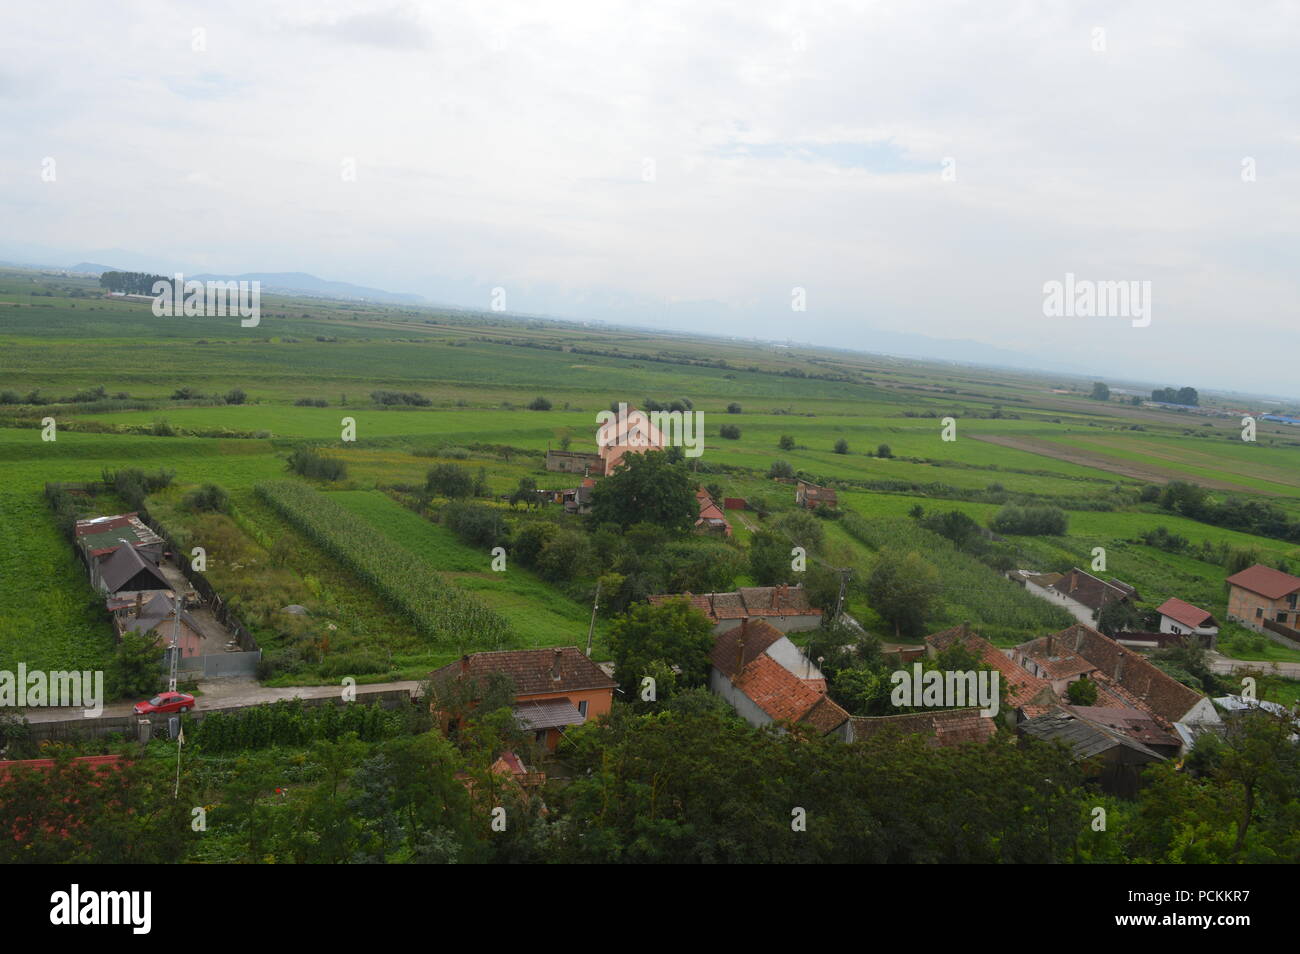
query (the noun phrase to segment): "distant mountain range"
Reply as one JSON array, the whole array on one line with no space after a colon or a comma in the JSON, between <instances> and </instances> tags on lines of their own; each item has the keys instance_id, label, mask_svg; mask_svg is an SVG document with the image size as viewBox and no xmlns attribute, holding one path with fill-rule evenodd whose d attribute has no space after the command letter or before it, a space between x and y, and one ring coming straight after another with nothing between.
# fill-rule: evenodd
<instances>
[{"instance_id":1,"label":"distant mountain range","mask_svg":"<svg viewBox=\"0 0 1300 954\"><path fill-rule=\"evenodd\" d=\"M327 298L370 301L394 304L428 304L427 298L416 294L391 292L344 282L325 280L308 273L289 272L285 273L247 273L236 275L205 273L185 275L187 279L202 281L259 281L264 291ZM69 272L98 275L108 271L130 271L137 270L86 262L81 262L67 268Z\"/></svg>"}]
</instances>

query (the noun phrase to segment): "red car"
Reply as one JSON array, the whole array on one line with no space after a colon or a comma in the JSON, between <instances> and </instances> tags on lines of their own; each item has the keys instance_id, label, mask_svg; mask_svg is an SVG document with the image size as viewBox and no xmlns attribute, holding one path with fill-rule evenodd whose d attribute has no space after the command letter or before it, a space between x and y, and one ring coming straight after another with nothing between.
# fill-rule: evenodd
<instances>
[{"instance_id":1,"label":"red car","mask_svg":"<svg viewBox=\"0 0 1300 954\"><path fill-rule=\"evenodd\" d=\"M133 708L133 712L138 715L142 714L176 712L184 713L194 708L194 697L188 694L174 691L168 691L160 694L147 701L138 703Z\"/></svg>"}]
</instances>

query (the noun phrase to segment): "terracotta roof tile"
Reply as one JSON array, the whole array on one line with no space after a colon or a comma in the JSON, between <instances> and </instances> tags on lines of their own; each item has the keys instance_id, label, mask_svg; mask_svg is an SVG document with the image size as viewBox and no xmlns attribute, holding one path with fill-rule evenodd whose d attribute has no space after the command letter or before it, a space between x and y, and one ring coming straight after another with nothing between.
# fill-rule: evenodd
<instances>
[{"instance_id":1,"label":"terracotta roof tile","mask_svg":"<svg viewBox=\"0 0 1300 954\"><path fill-rule=\"evenodd\" d=\"M1260 564L1256 564L1227 578L1226 582L1274 600L1280 598L1300 589L1300 578Z\"/></svg>"},{"instance_id":2,"label":"terracotta roof tile","mask_svg":"<svg viewBox=\"0 0 1300 954\"><path fill-rule=\"evenodd\" d=\"M430 674L435 683L448 679L484 679L493 674L507 675L513 682L517 698L532 695L617 687L617 682L575 647L473 653Z\"/></svg>"},{"instance_id":3,"label":"terracotta roof tile","mask_svg":"<svg viewBox=\"0 0 1300 954\"><path fill-rule=\"evenodd\" d=\"M1157 612L1189 627L1193 628L1215 624L1214 619L1210 613L1180 599L1171 597L1158 607Z\"/></svg>"}]
</instances>

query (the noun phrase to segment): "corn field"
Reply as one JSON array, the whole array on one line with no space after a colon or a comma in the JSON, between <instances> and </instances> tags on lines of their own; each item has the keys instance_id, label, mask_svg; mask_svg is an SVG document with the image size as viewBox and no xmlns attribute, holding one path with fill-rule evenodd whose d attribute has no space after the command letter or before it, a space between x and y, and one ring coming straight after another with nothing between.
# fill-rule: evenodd
<instances>
[{"instance_id":1,"label":"corn field","mask_svg":"<svg viewBox=\"0 0 1300 954\"><path fill-rule=\"evenodd\" d=\"M255 493L302 533L361 578L422 632L435 640L456 645L458 649L498 649L509 641L509 627L505 619L411 553L320 492L308 486L290 481L273 481L255 485Z\"/></svg>"}]
</instances>

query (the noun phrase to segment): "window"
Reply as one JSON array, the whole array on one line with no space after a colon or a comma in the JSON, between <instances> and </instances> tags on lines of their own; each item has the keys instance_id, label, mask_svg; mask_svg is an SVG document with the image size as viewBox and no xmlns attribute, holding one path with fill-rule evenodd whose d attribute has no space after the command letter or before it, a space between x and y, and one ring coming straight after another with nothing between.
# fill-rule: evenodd
<instances>
[{"instance_id":1,"label":"window","mask_svg":"<svg viewBox=\"0 0 1300 954\"><path fill-rule=\"evenodd\" d=\"M538 744L546 744L547 730L543 729L537 731L535 734L535 739Z\"/></svg>"},{"instance_id":2,"label":"window","mask_svg":"<svg viewBox=\"0 0 1300 954\"><path fill-rule=\"evenodd\" d=\"M588 703L585 699L577 703L577 708L581 716L585 719L587 715L588 707Z\"/></svg>"},{"instance_id":3,"label":"window","mask_svg":"<svg viewBox=\"0 0 1300 954\"><path fill-rule=\"evenodd\" d=\"M1263 617L1263 608L1256 608L1255 615L1257 619Z\"/></svg>"},{"instance_id":4,"label":"window","mask_svg":"<svg viewBox=\"0 0 1300 954\"><path fill-rule=\"evenodd\" d=\"M1297 608L1297 594L1293 593L1287 597L1288 607L1293 610Z\"/></svg>"},{"instance_id":5,"label":"window","mask_svg":"<svg viewBox=\"0 0 1300 954\"><path fill-rule=\"evenodd\" d=\"M1284 611L1278 611L1276 617L1278 622L1285 623L1287 620L1287 613Z\"/></svg>"}]
</instances>

